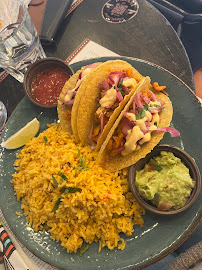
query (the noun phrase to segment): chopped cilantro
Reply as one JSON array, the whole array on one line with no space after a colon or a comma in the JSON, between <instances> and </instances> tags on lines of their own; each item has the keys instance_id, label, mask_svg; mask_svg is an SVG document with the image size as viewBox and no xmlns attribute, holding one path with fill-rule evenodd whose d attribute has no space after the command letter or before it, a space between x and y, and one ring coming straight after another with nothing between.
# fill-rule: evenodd
<instances>
[{"instance_id":1,"label":"chopped cilantro","mask_svg":"<svg viewBox=\"0 0 202 270\"><path fill-rule=\"evenodd\" d=\"M58 176L59 176L64 180L67 182L68 182L68 178L66 177L67 176L61 173L59 173Z\"/></svg>"},{"instance_id":2,"label":"chopped cilantro","mask_svg":"<svg viewBox=\"0 0 202 270\"><path fill-rule=\"evenodd\" d=\"M66 194L70 193L81 192L81 189L79 188L72 187L66 188L68 187L62 187L60 190L60 192Z\"/></svg>"},{"instance_id":3,"label":"chopped cilantro","mask_svg":"<svg viewBox=\"0 0 202 270\"><path fill-rule=\"evenodd\" d=\"M89 170L89 168L79 167L73 167L73 170L85 171Z\"/></svg>"},{"instance_id":4,"label":"chopped cilantro","mask_svg":"<svg viewBox=\"0 0 202 270\"><path fill-rule=\"evenodd\" d=\"M58 185L58 183L55 177L54 176L53 174L52 177L52 178L55 185Z\"/></svg>"},{"instance_id":5,"label":"chopped cilantro","mask_svg":"<svg viewBox=\"0 0 202 270\"><path fill-rule=\"evenodd\" d=\"M89 245L84 246L80 251L79 254L81 256L89 249Z\"/></svg>"},{"instance_id":6,"label":"chopped cilantro","mask_svg":"<svg viewBox=\"0 0 202 270\"><path fill-rule=\"evenodd\" d=\"M122 86L123 84L123 79L121 79L119 83L119 86Z\"/></svg>"},{"instance_id":7,"label":"chopped cilantro","mask_svg":"<svg viewBox=\"0 0 202 270\"><path fill-rule=\"evenodd\" d=\"M145 104L143 105L145 110L150 112L150 108L148 104Z\"/></svg>"},{"instance_id":8,"label":"chopped cilantro","mask_svg":"<svg viewBox=\"0 0 202 270\"><path fill-rule=\"evenodd\" d=\"M43 137L45 142L46 144L48 141L47 137L46 136Z\"/></svg>"},{"instance_id":9,"label":"chopped cilantro","mask_svg":"<svg viewBox=\"0 0 202 270\"><path fill-rule=\"evenodd\" d=\"M119 87L117 91L118 92L119 92L122 94L123 98L126 94L122 88L123 83L123 79L121 79L119 83Z\"/></svg>"},{"instance_id":10,"label":"chopped cilantro","mask_svg":"<svg viewBox=\"0 0 202 270\"><path fill-rule=\"evenodd\" d=\"M80 149L76 149L78 150L79 161L81 165L81 167L85 167L85 157L82 157L81 159L80 153Z\"/></svg>"},{"instance_id":11,"label":"chopped cilantro","mask_svg":"<svg viewBox=\"0 0 202 270\"><path fill-rule=\"evenodd\" d=\"M162 169L162 167L158 166L154 166L154 170L161 171Z\"/></svg>"},{"instance_id":12,"label":"chopped cilantro","mask_svg":"<svg viewBox=\"0 0 202 270\"><path fill-rule=\"evenodd\" d=\"M66 188L64 192L64 194L72 193L81 192L81 189L80 188L70 187L68 188Z\"/></svg>"},{"instance_id":13,"label":"chopped cilantro","mask_svg":"<svg viewBox=\"0 0 202 270\"><path fill-rule=\"evenodd\" d=\"M155 104L152 105L158 109L163 109L165 107Z\"/></svg>"},{"instance_id":14,"label":"chopped cilantro","mask_svg":"<svg viewBox=\"0 0 202 270\"><path fill-rule=\"evenodd\" d=\"M54 174L59 176L64 180L67 182L68 182L68 179L64 174L60 173L59 174L55 173ZM52 177L52 178L55 185L58 185L58 182L54 176L53 174Z\"/></svg>"},{"instance_id":15,"label":"chopped cilantro","mask_svg":"<svg viewBox=\"0 0 202 270\"><path fill-rule=\"evenodd\" d=\"M56 202L56 203L53 209L52 208L52 212L56 213L57 209L58 209L59 205L61 202L62 196L60 195L57 201Z\"/></svg>"},{"instance_id":16,"label":"chopped cilantro","mask_svg":"<svg viewBox=\"0 0 202 270\"><path fill-rule=\"evenodd\" d=\"M85 157L81 157L80 154L80 149L76 149L78 150L79 161L81 165L82 166L77 167L73 167L74 171L76 169L81 171L85 171L89 170L89 168L85 168L85 164L86 158Z\"/></svg>"},{"instance_id":17,"label":"chopped cilantro","mask_svg":"<svg viewBox=\"0 0 202 270\"><path fill-rule=\"evenodd\" d=\"M67 187L62 187L60 190L60 192L66 194L70 193L81 192L81 190L82 189L73 187L65 188ZM56 213L57 210L61 202L62 196L60 195L54 206L54 209L53 207L52 212Z\"/></svg>"},{"instance_id":18,"label":"chopped cilantro","mask_svg":"<svg viewBox=\"0 0 202 270\"><path fill-rule=\"evenodd\" d=\"M60 190L61 193L64 193L66 189L66 187L62 187Z\"/></svg>"},{"instance_id":19,"label":"chopped cilantro","mask_svg":"<svg viewBox=\"0 0 202 270\"><path fill-rule=\"evenodd\" d=\"M122 95L123 97L127 94L122 90L121 86L120 88L118 88L117 92L120 92Z\"/></svg>"},{"instance_id":20,"label":"chopped cilantro","mask_svg":"<svg viewBox=\"0 0 202 270\"><path fill-rule=\"evenodd\" d=\"M136 116L137 119L140 119L144 117L145 115L145 110L144 110L141 108L139 112Z\"/></svg>"}]
</instances>

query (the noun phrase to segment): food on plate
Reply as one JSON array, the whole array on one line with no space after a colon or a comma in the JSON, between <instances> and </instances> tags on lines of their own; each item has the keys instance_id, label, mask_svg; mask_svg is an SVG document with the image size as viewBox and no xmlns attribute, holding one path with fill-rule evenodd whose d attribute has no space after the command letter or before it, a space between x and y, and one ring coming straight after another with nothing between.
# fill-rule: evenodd
<instances>
[{"instance_id":1,"label":"food on plate","mask_svg":"<svg viewBox=\"0 0 202 270\"><path fill-rule=\"evenodd\" d=\"M97 63L83 67L74 74L65 84L59 97L57 109L60 124L53 124L36 138L31 139L18 154L14 165L17 171L13 176L12 182L18 200L22 199L21 207L24 211L28 223L33 227L34 231L46 230L50 233L53 240L61 241L61 245L70 253L80 251L80 255L89 248L84 243L88 244L99 241L99 252L105 246L112 250L116 248L123 250L125 246L125 242L120 233L130 236L134 230L134 224L143 225L142 215L146 212L138 203L129 190L128 175L127 167L134 163L151 151L162 138L166 130L173 136L178 136L179 132L169 127L172 117L172 104L166 93L161 93L165 88L157 83L151 84L149 76L144 77L126 61L114 60L103 63Z\"/></svg>"},{"instance_id":2,"label":"food on plate","mask_svg":"<svg viewBox=\"0 0 202 270\"><path fill-rule=\"evenodd\" d=\"M59 124L52 124L49 128L28 142L18 154L14 165L17 171L13 176L12 183L18 200L22 199L21 207L26 217L28 222L36 232L40 230L45 230L49 232L53 240L60 241L62 246L69 252L76 252L81 248L80 254L87 249L83 243L90 243L99 241L99 252L105 246L112 250L116 247L123 250L125 246L125 242L120 233L122 232L128 236L132 235L134 231L134 224L143 225L143 221L142 216L145 211L137 202L129 190L129 186L127 178L127 169L117 171L113 173L103 169L95 163L97 153L88 147L82 147L73 137L63 130Z\"/></svg>"},{"instance_id":3,"label":"food on plate","mask_svg":"<svg viewBox=\"0 0 202 270\"><path fill-rule=\"evenodd\" d=\"M144 168L136 173L135 184L138 191L141 196L145 199L150 201L160 210L167 211L171 209L177 209L181 208L185 205L187 200L190 196L191 192L195 185L195 183L192 179L189 173L189 170L183 163L179 158L175 157L172 152L161 151L159 156L157 156L151 159L148 164L146 164Z\"/></svg>"},{"instance_id":4,"label":"food on plate","mask_svg":"<svg viewBox=\"0 0 202 270\"><path fill-rule=\"evenodd\" d=\"M8 149L15 149L20 147L24 145L37 134L38 130L39 132L40 123L35 117L33 120L29 122L21 129L5 141L1 143L1 146Z\"/></svg>"},{"instance_id":5,"label":"food on plate","mask_svg":"<svg viewBox=\"0 0 202 270\"><path fill-rule=\"evenodd\" d=\"M150 152L161 139L166 131L170 132L173 137L179 136L179 132L169 127L173 113L172 104L165 90L166 86L160 86L156 81L151 85L150 78L142 76L138 71L125 61L119 60L111 60L106 62L93 64L83 68L70 78L63 89L58 102L58 114L63 130L70 131L72 127L74 137L84 145L90 144L91 148L99 152L96 162L102 167L111 171L115 171L119 168L125 168L136 162Z\"/></svg>"},{"instance_id":6,"label":"food on plate","mask_svg":"<svg viewBox=\"0 0 202 270\"><path fill-rule=\"evenodd\" d=\"M100 65L102 63L94 63L83 67L74 74L65 84L60 94L58 102L57 110L60 123L63 129L64 130L69 132L70 134L73 131L75 137L78 141L77 125L76 118L71 116L73 115L71 114L77 115L78 108L80 99L85 89L85 87L80 88L90 73ZM77 95L77 100L76 98Z\"/></svg>"},{"instance_id":7,"label":"food on plate","mask_svg":"<svg viewBox=\"0 0 202 270\"><path fill-rule=\"evenodd\" d=\"M141 80L144 78L138 71L125 61L119 60L111 60L102 64L92 72L89 75L79 90L83 94L75 98L79 100L78 110L75 114L73 105L72 116L77 122L77 133L82 144L84 145L89 144L99 150L114 122L139 85ZM84 87L86 91L82 91Z\"/></svg>"},{"instance_id":8,"label":"food on plate","mask_svg":"<svg viewBox=\"0 0 202 270\"><path fill-rule=\"evenodd\" d=\"M31 92L32 96L36 99L36 101L43 105L50 105L57 104L57 101L61 91L63 87L66 82L70 77L70 74L66 72L67 71L60 68L48 68L46 69L45 69L41 72L37 74L37 75L34 79L31 86Z\"/></svg>"},{"instance_id":9,"label":"food on plate","mask_svg":"<svg viewBox=\"0 0 202 270\"><path fill-rule=\"evenodd\" d=\"M180 136L179 132L173 128L169 128L173 113L172 104L168 96L154 90L150 90L150 77L145 77L141 86L135 92L116 120L100 150L96 162L103 167L111 171L116 171L118 167L119 169L127 167L135 163L140 159L146 156L159 142L163 137L163 136L166 131L170 132L173 137Z\"/></svg>"}]
</instances>

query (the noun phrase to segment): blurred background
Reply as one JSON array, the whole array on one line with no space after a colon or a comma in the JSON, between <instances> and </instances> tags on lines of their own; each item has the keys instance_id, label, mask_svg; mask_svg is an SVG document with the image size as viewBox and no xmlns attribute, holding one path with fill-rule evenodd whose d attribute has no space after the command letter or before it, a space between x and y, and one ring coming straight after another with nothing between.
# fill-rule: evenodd
<instances>
[{"instance_id":1,"label":"blurred background","mask_svg":"<svg viewBox=\"0 0 202 270\"><path fill-rule=\"evenodd\" d=\"M155 7L163 14L173 27L177 33L183 44L189 57L192 68L194 75L196 90L196 94L202 99L202 1L200 0L146 0L150 3Z\"/></svg>"}]
</instances>

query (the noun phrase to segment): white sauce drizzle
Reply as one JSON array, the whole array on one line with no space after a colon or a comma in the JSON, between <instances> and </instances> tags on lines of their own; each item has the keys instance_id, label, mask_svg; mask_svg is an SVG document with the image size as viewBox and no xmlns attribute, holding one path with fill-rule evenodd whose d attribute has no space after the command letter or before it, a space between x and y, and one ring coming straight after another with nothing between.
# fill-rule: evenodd
<instances>
[{"instance_id":1,"label":"white sauce drizzle","mask_svg":"<svg viewBox=\"0 0 202 270\"><path fill-rule=\"evenodd\" d=\"M125 150L124 150L120 153L124 156L134 151L135 151L135 150L137 146L137 141L139 141L142 137L143 139L144 134L143 133L140 129L139 126L135 126L130 130L128 130L128 133L126 137Z\"/></svg>"},{"instance_id":2,"label":"white sauce drizzle","mask_svg":"<svg viewBox=\"0 0 202 270\"><path fill-rule=\"evenodd\" d=\"M91 72L92 68L87 68L83 70L81 77L82 78L78 80L75 87L72 89L68 90L68 91L65 96L64 98L64 102L72 101L71 100L72 98L75 90L79 87L86 76Z\"/></svg>"},{"instance_id":3,"label":"white sauce drizzle","mask_svg":"<svg viewBox=\"0 0 202 270\"><path fill-rule=\"evenodd\" d=\"M157 129L157 127L159 123L159 115L157 110L155 110L153 114L149 111L145 111L145 115L144 117L140 119L136 119L136 115L132 113L126 113L126 117L131 121L135 121L135 125L132 129L128 130L128 133L126 137L125 148L121 153L124 156L136 150L139 150L141 145L151 140L151 132ZM150 108L152 108L156 109L155 105L161 106L160 102L156 101L151 101L149 104ZM146 130L146 122L150 125L149 130L145 135L142 131Z\"/></svg>"}]
</instances>

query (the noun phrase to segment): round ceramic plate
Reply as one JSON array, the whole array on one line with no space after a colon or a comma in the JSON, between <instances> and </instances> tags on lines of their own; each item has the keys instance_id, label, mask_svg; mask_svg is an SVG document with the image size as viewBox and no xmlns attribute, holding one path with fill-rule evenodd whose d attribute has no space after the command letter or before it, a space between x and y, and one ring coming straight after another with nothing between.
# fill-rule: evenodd
<instances>
[{"instance_id":1,"label":"round ceramic plate","mask_svg":"<svg viewBox=\"0 0 202 270\"><path fill-rule=\"evenodd\" d=\"M105 248L98 254L98 243L91 244L89 250L81 256L77 254L68 254L60 245L60 243L52 241L49 234L40 232L35 233L26 222L25 217L17 217L16 211L21 212L20 203L16 199L13 188L10 182L14 169L13 165L17 151L1 149L1 153L0 168L1 172L0 185L0 203L4 216L10 227L19 240L31 251L37 256L43 260L53 265L62 269L74 270L93 270L98 269L102 270L129 269L143 268L153 263L162 258L174 250L188 237L198 224L202 214L202 191L193 205L185 212L172 216L160 216L147 212L144 218L144 224L142 228L135 226L133 235L129 237L122 235L126 242L126 247L123 251L117 250L111 251ZM169 96L173 104L174 112L171 126L177 129L182 135L177 138L173 138L166 134L161 142L177 146L188 152L195 160L202 173L202 154L201 156L202 142L201 138L202 130L202 110L201 105L190 89L181 81L173 75L165 70L150 63L133 58L119 57L133 65L141 74L151 76L152 82L158 81L160 85L166 85ZM5 140L35 117L41 122L40 132L47 128L47 124L57 121L57 116L56 109L43 109L34 105L25 97L14 111L9 120L2 137ZM89 60L71 65L75 72L82 66L95 62L118 58L106 57L105 58Z\"/></svg>"}]
</instances>

